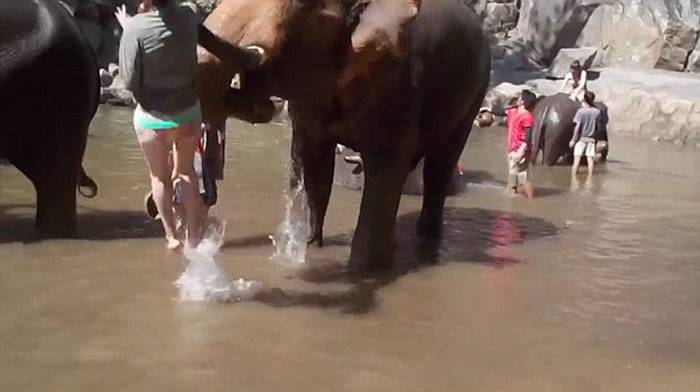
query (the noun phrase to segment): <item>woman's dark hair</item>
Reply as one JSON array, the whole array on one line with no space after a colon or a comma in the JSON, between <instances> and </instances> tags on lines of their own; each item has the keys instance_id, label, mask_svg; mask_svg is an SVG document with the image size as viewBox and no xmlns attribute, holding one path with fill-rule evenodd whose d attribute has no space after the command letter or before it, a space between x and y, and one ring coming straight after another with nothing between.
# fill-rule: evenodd
<instances>
[{"instance_id":1,"label":"woman's dark hair","mask_svg":"<svg viewBox=\"0 0 700 392\"><path fill-rule=\"evenodd\" d=\"M153 5L157 7L163 7L168 5L170 1L171 0L152 0Z\"/></svg>"},{"instance_id":2,"label":"woman's dark hair","mask_svg":"<svg viewBox=\"0 0 700 392\"><path fill-rule=\"evenodd\" d=\"M577 60L575 60L571 63L570 68L572 70L581 70L582 68L581 63Z\"/></svg>"},{"instance_id":3,"label":"woman's dark hair","mask_svg":"<svg viewBox=\"0 0 700 392\"><path fill-rule=\"evenodd\" d=\"M521 93L521 97L524 106L527 110L532 111L537 103L537 99L536 95L532 92L528 90L523 90Z\"/></svg>"}]
</instances>

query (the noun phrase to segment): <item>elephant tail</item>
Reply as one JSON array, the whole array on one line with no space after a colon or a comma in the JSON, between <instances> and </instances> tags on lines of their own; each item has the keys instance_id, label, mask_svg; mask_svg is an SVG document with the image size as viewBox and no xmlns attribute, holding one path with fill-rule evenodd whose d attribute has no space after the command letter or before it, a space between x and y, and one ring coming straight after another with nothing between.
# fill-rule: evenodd
<instances>
[{"instance_id":1,"label":"elephant tail","mask_svg":"<svg viewBox=\"0 0 700 392\"><path fill-rule=\"evenodd\" d=\"M546 105L544 109L539 113L535 113L535 123L532 130L532 145L530 159L530 163L536 163L536 160L540 151L544 151L545 136L547 120L549 113L550 109L550 105Z\"/></svg>"},{"instance_id":2,"label":"elephant tail","mask_svg":"<svg viewBox=\"0 0 700 392\"><path fill-rule=\"evenodd\" d=\"M80 166L80 172L77 185L77 189L80 195L86 198L93 198L97 196L98 191L98 187L95 181L90 177L86 173L82 165Z\"/></svg>"}]
</instances>

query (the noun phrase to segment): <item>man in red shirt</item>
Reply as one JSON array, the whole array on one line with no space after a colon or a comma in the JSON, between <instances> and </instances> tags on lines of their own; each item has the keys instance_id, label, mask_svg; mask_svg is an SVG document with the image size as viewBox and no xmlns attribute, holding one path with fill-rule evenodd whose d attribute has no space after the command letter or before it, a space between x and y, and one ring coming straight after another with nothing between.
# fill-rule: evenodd
<instances>
[{"instance_id":1,"label":"man in red shirt","mask_svg":"<svg viewBox=\"0 0 700 392\"><path fill-rule=\"evenodd\" d=\"M533 113L532 113L537 102L537 98L535 94L528 90L523 90L518 98L511 100L511 105L505 108L502 112L495 111L488 107L485 107L480 110L480 114L489 113L494 115L507 117L508 132L507 147L508 175L508 191L512 191L516 194L521 192L529 198L533 198L534 194L534 190L532 185L529 180L529 158L532 146L531 136L535 121ZM490 121L487 125L494 121Z\"/></svg>"},{"instance_id":2,"label":"man in red shirt","mask_svg":"<svg viewBox=\"0 0 700 392\"><path fill-rule=\"evenodd\" d=\"M528 90L523 90L517 102L516 106L507 108L506 112L508 128L508 143L507 147L509 168L509 176L508 181L509 189L516 193L521 192L530 199L534 197L534 190L529 178L529 158L532 146L531 135L535 120L532 112L534 109L537 99L534 93Z\"/></svg>"}]
</instances>

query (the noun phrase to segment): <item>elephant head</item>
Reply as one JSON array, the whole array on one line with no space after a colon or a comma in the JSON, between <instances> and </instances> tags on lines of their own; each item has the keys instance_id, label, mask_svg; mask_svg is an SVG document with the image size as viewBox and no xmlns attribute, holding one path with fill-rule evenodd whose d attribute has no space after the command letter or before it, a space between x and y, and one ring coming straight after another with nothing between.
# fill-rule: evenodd
<instances>
[{"instance_id":1,"label":"elephant head","mask_svg":"<svg viewBox=\"0 0 700 392\"><path fill-rule=\"evenodd\" d=\"M372 93L380 87L392 88L392 63L398 64L408 51L409 40L407 28L418 12L421 0L224 0L205 21L206 27L223 39L239 46L255 45L264 49L267 61L261 68L244 73L241 90L231 91L229 85L235 71L224 62L202 49L199 55L202 104L205 118L208 114L220 116L228 104L230 114L250 121L265 120L254 113L270 96L278 96L300 104L309 104L326 109L338 104L346 108L351 108L358 103L373 99Z\"/></svg>"}]
</instances>

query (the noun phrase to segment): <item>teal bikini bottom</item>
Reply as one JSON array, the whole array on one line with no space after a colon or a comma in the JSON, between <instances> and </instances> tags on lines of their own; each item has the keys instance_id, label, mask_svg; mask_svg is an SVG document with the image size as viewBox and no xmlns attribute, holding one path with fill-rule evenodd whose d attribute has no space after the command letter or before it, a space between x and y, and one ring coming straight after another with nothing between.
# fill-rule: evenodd
<instances>
[{"instance_id":1,"label":"teal bikini bottom","mask_svg":"<svg viewBox=\"0 0 700 392\"><path fill-rule=\"evenodd\" d=\"M193 121L201 122L201 112L199 103L196 103L195 105L171 116L161 114L147 113L139 104L134 112L134 116L133 120L135 129L150 129L155 131L162 130L168 130Z\"/></svg>"}]
</instances>

